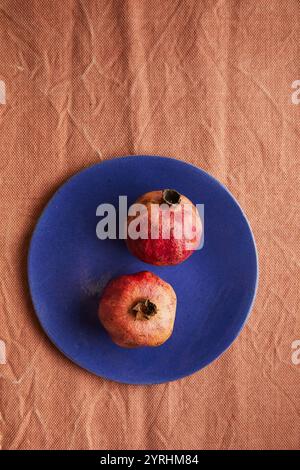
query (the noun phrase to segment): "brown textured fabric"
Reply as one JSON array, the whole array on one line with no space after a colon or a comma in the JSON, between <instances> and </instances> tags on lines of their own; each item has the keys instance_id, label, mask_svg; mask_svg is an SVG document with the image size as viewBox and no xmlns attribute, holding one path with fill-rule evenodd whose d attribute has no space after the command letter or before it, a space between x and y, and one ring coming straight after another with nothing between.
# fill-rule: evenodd
<instances>
[{"instance_id":1,"label":"brown textured fabric","mask_svg":"<svg viewBox=\"0 0 300 470\"><path fill-rule=\"evenodd\" d=\"M7 365L0 365L0 443L3 449L97 449L300 448L300 367L291 362L291 343L300 337L299 310L299 258L300 197L299 132L300 105L291 104L292 82L300 78L299 61L299 0L194 0L188 1L130 0L0 0L0 79L6 83L6 104L0 105L0 339L6 341ZM172 156L200 166L225 183L239 201L250 220L257 242L260 261L260 285L251 318L237 341L222 357L203 371L176 382L148 387L123 385L100 379L74 365L55 349L39 327L32 306L27 285L26 260L29 240L38 216L51 195L70 175L95 162L127 154L158 154Z\"/></svg>"}]
</instances>

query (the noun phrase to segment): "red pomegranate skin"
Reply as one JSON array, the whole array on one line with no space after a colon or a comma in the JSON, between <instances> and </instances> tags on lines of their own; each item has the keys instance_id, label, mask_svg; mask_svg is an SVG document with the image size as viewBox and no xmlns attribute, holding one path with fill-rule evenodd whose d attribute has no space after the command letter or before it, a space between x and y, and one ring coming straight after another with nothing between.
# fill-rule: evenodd
<instances>
[{"instance_id":1,"label":"red pomegranate skin","mask_svg":"<svg viewBox=\"0 0 300 470\"><path fill-rule=\"evenodd\" d=\"M100 321L111 337L114 342L121 347L130 348L145 346L158 346L164 343L172 334L175 319L177 299L174 291L171 285L149 271L145 271L137 273L125 275L112 279L105 288L101 297L98 312ZM155 313L147 317L136 307L148 300L156 307Z\"/></svg>"},{"instance_id":2,"label":"red pomegranate skin","mask_svg":"<svg viewBox=\"0 0 300 470\"><path fill-rule=\"evenodd\" d=\"M140 238L136 239L131 239L129 233L126 240L127 246L130 252L142 261L149 264L163 266L180 264L192 255L195 250L199 246L202 234L202 223L197 209L193 203L184 195L180 195L180 202L172 207L174 214L178 211L182 211L184 204L190 205L191 209L191 217L184 217L184 223L189 225L195 236L189 241L185 238L184 233L180 239L176 239L174 235L174 217L171 217L170 226L171 224L170 239L164 239L162 235L162 225L163 211L160 211L159 224L157 228L158 238L156 239L151 238L151 224L157 225L157 221L151 218L151 207L154 203L159 205L163 203L163 190L159 190L145 193L137 199L136 203L145 205L147 209L146 216L148 219L148 238L144 239ZM127 220L127 228L135 217L129 216Z\"/></svg>"}]
</instances>

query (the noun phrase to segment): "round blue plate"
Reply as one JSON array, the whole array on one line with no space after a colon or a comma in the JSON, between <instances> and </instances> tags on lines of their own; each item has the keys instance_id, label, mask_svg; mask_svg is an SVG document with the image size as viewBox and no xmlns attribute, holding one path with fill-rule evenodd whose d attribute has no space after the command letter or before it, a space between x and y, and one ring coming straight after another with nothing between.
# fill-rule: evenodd
<instances>
[{"instance_id":1,"label":"round blue plate","mask_svg":"<svg viewBox=\"0 0 300 470\"><path fill-rule=\"evenodd\" d=\"M31 240L28 265L30 289L36 313L44 330L60 351L77 364L99 376L124 383L143 384L161 383L181 378L203 368L224 352L238 335L249 313L255 296L258 274L257 257L254 239L247 221L239 205L225 187L205 172L191 165L173 159L151 156L130 156L107 161L90 167L75 175L58 190L41 215ZM118 208L118 195L128 195L128 206L140 195L148 191L170 187L175 188L196 203L204 204L205 245L181 265L166 267L155 267L142 262L130 255L123 240L99 240L96 235L96 226L100 219L96 215L96 207L102 203L110 203ZM165 345L155 348L123 349L114 344L98 320L97 311L101 291L110 278L123 274L137 272L143 270L150 270L171 284L177 293L178 303L174 332Z\"/></svg>"}]
</instances>

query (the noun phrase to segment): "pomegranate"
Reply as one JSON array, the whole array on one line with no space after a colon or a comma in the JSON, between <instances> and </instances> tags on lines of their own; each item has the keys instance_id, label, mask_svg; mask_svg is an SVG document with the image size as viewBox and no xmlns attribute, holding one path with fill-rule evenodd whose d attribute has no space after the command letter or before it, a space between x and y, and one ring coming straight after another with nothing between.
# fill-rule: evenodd
<instances>
[{"instance_id":1,"label":"pomegranate","mask_svg":"<svg viewBox=\"0 0 300 470\"><path fill-rule=\"evenodd\" d=\"M127 246L130 252L144 262L155 265L175 265L180 263L187 259L198 247L200 243L202 232L202 223L196 206L185 196L172 189L166 189L146 193L138 198L135 204L140 204L144 206L146 210L136 215L129 215L127 222ZM146 236L141 233L139 237L132 235L132 224L138 224L140 229L141 225Z\"/></svg>"},{"instance_id":2,"label":"pomegranate","mask_svg":"<svg viewBox=\"0 0 300 470\"><path fill-rule=\"evenodd\" d=\"M149 271L144 271L138 273L120 276L111 280L105 288L99 304L99 317L102 324L116 344L120 346L130 348L142 346L158 346L164 343L172 334L175 317L177 300L176 295L171 285Z\"/></svg>"}]
</instances>

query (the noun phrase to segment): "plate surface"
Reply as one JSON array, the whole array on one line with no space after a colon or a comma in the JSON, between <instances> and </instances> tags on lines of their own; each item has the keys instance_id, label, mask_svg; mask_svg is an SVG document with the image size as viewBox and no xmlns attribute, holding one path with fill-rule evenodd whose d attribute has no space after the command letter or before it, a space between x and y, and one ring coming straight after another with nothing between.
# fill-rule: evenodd
<instances>
[{"instance_id":1,"label":"plate surface","mask_svg":"<svg viewBox=\"0 0 300 470\"><path fill-rule=\"evenodd\" d=\"M36 226L30 245L28 267L30 289L36 313L45 332L60 351L77 364L99 376L124 383L143 384L161 383L177 379L193 373L207 365L227 349L239 333L250 311L256 293L258 270L255 243L247 221L239 205L225 187L205 172L193 166L177 160L152 156L133 156L115 159L92 166L75 175L58 190L44 210ZM118 195L128 195L128 206L140 195L150 190L173 187L196 203L204 203L205 223L205 245L181 265L170 267L156 267L143 263L129 254L123 240L99 240L96 235L96 225L100 219L96 215L96 207L102 203L110 203L118 208ZM149 269L171 284L177 293L178 303L174 332L165 344L157 348L124 349L114 345L98 320L97 311L101 291L110 278L123 274L136 272Z\"/></svg>"}]
</instances>

